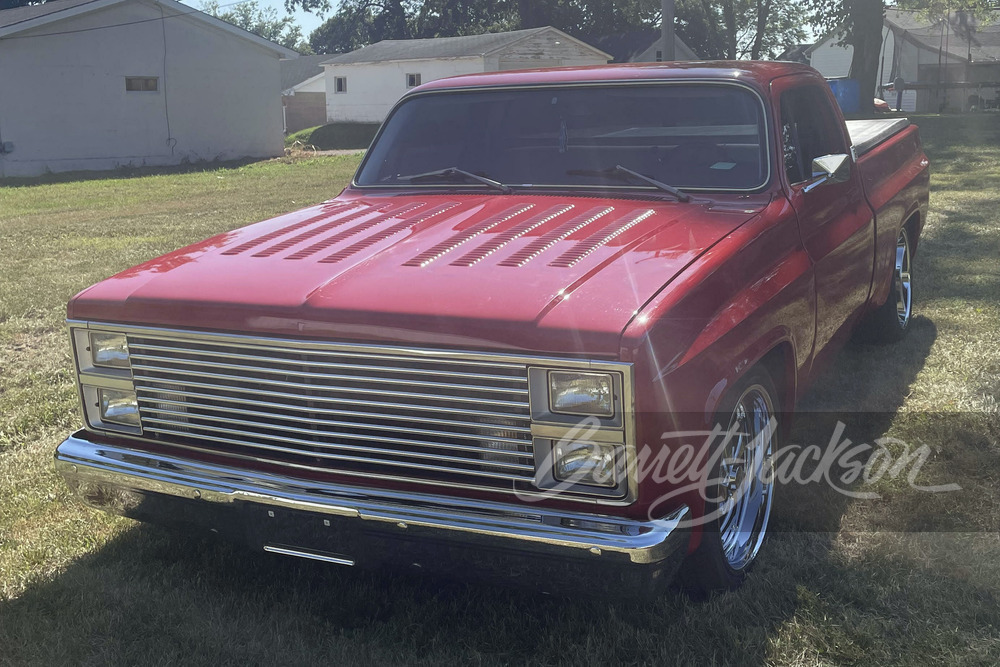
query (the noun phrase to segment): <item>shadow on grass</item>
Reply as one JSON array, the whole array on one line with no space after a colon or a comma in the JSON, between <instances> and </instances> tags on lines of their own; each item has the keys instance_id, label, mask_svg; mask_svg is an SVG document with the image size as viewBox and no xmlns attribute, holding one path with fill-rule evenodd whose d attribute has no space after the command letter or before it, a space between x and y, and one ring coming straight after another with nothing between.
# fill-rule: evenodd
<instances>
[{"instance_id":1,"label":"shadow on grass","mask_svg":"<svg viewBox=\"0 0 1000 667\"><path fill-rule=\"evenodd\" d=\"M887 555L851 565L831 553L831 535L814 533L776 534L767 546L768 556L741 591L696 604L673 592L648 605L544 597L531 593L380 573L375 574L240 550L232 545L140 525L72 565L57 578L31 587L15 600L0 605L0 661L12 664L369 664L382 663L689 664L768 664L785 651L780 642L794 642L799 632L817 636L827 658L841 661L919 663L933 653L921 624L912 624L911 596L932 607L927 590L900 590L899 584L918 564ZM919 581L952 600L988 601L993 595L968 577L933 574ZM942 622L966 629L998 617L995 611L950 604Z\"/></svg>"}]
</instances>

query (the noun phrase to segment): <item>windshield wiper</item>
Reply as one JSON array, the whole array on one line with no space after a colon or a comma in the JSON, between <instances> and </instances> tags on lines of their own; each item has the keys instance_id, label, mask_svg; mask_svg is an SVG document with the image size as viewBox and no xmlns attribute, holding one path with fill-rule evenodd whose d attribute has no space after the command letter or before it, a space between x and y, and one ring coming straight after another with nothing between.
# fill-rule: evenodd
<instances>
[{"instance_id":1,"label":"windshield wiper","mask_svg":"<svg viewBox=\"0 0 1000 667\"><path fill-rule=\"evenodd\" d=\"M672 186L642 174L619 164L612 169L594 170L569 170L568 175L595 176L613 176L621 174L631 176L675 197L681 202L688 203L692 198L680 190Z\"/></svg>"},{"instance_id":2,"label":"windshield wiper","mask_svg":"<svg viewBox=\"0 0 1000 667\"><path fill-rule=\"evenodd\" d=\"M404 181L414 181L422 179L427 179L439 177L460 176L476 181L491 188L496 189L506 194L510 194L512 191L510 187L498 181L455 167L450 167L423 173L404 176L397 176L395 180Z\"/></svg>"}]
</instances>

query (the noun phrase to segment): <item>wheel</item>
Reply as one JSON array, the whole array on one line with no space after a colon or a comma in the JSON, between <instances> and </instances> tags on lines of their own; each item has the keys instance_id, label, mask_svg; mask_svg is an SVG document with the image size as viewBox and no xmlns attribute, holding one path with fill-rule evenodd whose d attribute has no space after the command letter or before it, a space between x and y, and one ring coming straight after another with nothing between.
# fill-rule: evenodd
<instances>
[{"instance_id":1,"label":"wheel","mask_svg":"<svg viewBox=\"0 0 1000 667\"><path fill-rule=\"evenodd\" d=\"M716 416L716 422L735 435L721 442L707 472L705 522L700 545L685 561L681 570L681 585L694 599L702 598L715 591L733 590L741 585L757 556L766 536L773 498L774 487L772 470L773 454L777 447L777 395L770 377L761 369L752 373L731 392Z\"/></svg>"},{"instance_id":2,"label":"wheel","mask_svg":"<svg viewBox=\"0 0 1000 667\"><path fill-rule=\"evenodd\" d=\"M908 332L912 318L913 288L911 263L913 251L910 234L904 226L900 231L897 239L895 264L890 292L885 303L872 313L861 332L863 338L878 343L890 343L900 341Z\"/></svg>"}]
</instances>

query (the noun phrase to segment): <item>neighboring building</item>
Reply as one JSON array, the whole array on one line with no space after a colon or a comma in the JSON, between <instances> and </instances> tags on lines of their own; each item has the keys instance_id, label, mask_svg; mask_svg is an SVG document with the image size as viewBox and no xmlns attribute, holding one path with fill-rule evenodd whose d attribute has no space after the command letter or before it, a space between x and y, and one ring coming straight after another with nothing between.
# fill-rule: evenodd
<instances>
[{"instance_id":1,"label":"neighboring building","mask_svg":"<svg viewBox=\"0 0 1000 667\"><path fill-rule=\"evenodd\" d=\"M589 43L611 55L614 63L645 62L656 62L663 61L665 51L661 28L647 28L616 34L600 36L586 39ZM679 38L675 36L675 60L682 61L700 60L699 56Z\"/></svg>"},{"instance_id":2,"label":"neighboring building","mask_svg":"<svg viewBox=\"0 0 1000 667\"><path fill-rule=\"evenodd\" d=\"M31 176L53 171L110 169L118 166L167 165L190 161L276 156L283 152L279 59L298 54L173 0L59 0L0 12L0 176Z\"/></svg>"},{"instance_id":3,"label":"neighboring building","mask_svg":"<svg viewBox=\"0 0 1000 667\"><path fill-rule=\"evenodd\" d=\"M994 19L979 22L971 33L963 29L962 23L952 14L952 20L933 23L917 12L887 9L885 19L877 85L883 90L891 86L897 77L902 77L906 85L902 103L902 110L914 112L937 112L943 110L967 110L972 106L997 108L1000 85L1000 12L993 12ZM848 76L853 55L853 46L839 45L840 35L832 34L826 36L809 49L810 64L829 78ZM895 91L885 91L884 95L892 107L896 105Z\"/></svg>"},{"instance_id":4,"label":"neighboring building","mask_svg":"<svg viewBox=\"0 0 1000 667\"><path fill-rule=\"evenodd\" d=\"M281 75L282 101L284 117L285 134L326 123L326 87L323 63L336 56L325 54L319 54L280 61Z\"/></svg>"},{"instance_id":5,"label":"neighboring building","mask_svg":"<svg viewBox=\"0 0 1000 667\"><path fill-rule=\"evenodd\" d=\"M812 48L813 44L800 44L790 47L781 53L775 60L779 61L794 62L809 65L809 60L808 51Z\"/></svg>"},{"instance_id":6,"label":"neighboring building","mask_svg":"<svg viewBox=\"0 0 1000 667\"><path fill-rule=\"evenodd\" d=\"M564 66L605 64L612 58L609 54L550 26L510 32L446 38L402 40L384 40L324 62L326 86L327 118L328 122L381 122L398 99L409 89L426 82L455 75L518 69Z\"/></svg>"}]
</instances>

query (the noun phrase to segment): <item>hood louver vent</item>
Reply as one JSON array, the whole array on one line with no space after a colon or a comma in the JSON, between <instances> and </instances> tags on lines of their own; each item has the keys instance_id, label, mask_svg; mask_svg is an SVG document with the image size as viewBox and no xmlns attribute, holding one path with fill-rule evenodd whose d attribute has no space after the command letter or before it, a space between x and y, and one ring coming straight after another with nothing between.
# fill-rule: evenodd
<instances>
[{"instance_id":1,"label":"hood louver vent","mask_svg":"<svg viewBox=\"0 0 1000 667\"><path fill-rule=\"evenodd\" d=\"M306 231L294 237L287 239L254 254L253 257L269 257L298 245L319 235L357 220L362 217L378 212L383 212L393 207L391 205L385 205L378 207L365 206L359 209L355 209L336 216L323 224Z\"/></svg>"},{"instance_id":2,"label":"hood louver vent","mask_svg":"<svg viewBox=\"0 0 1000 667\"><path fill-rule=\"evenodd\" d=\"M570 206L553 207L499 234L490 240L451 263L450 265L467 267L472 266L503 247L512 241L525 235L560 216L569 212L575 207Z\"/></svg>"},{"instance_id":3,"label":"hood louver vent","mask_svg":"<svg viewBox=\"0 0 1000 667\"><path fill-rule=\"evenodd\" d=\"M346 259L415 226L444 213L458 206L458 202L448 202L432 208L413 217L392 225L358 241L318 261L321 263L336 263Z\"/></svg>"},{"instance_id":4,"label":"hood louver vent","mask_svg":"<svg viewBox=\"0 0 1000 667\"><path fill-rule=\"evenodd\" d=\"M528 262L557 243L602 217L614 211L613 207L591 209L575 217L556 228L539 237L522 249L512 255L507 259L499 263L500 266L517 267L523 266Z\"/></svg>"},{"instance_id":5,"label":"hood louver vent","mask_svg":"<svg viewBox=\"0 0 1000 667\"><path fill-rule=\"evenodd\" d=\"M578 242L570 249L551 262L548 266L563 268L571 267L598 248L606 244L615 238L654 214L654 210L647 210L628 216L624 216L615 220L590 236Z\"/></svg>"},{"instance_id":6,"label":"hood louver vent","mask_svg":"<svg viewBox=\"0 0 1000 667\"><path fill-rule=\"evenodd\" d=\"M414 203L379 215L353 227L339 232L292 254L285 258L289 260L300 260L327 249L336 244L385 222L398 217L422 207L424 203Z\"/></svg>"},{"instance_id":7,"label":"hood louver vent","mask_svg":"<svg viewBox=\"0 0 1000 667\"><path fill-rule=\"evenodd\" d=\"M339 203L323 207L323 212L319 214L251 240L223 252L220 254L228 256L240 254L284 235L326 220L339 213L357 208L358 204L350 205Z\"/></svg>"},{"instance_id":8,"label":"hood louver vent","mask_svg":"<svg viewBox=\"0 0 1000 667\"><path fill-rule=\"evenodd\" d=\"M404 263L403 266L414 267L423 267L455 249L470 240L534 208L532 204L519 205L508 209L502 213L492 216L464 230L421 253L414 258Z\"/></svg>"}]
</instances>

